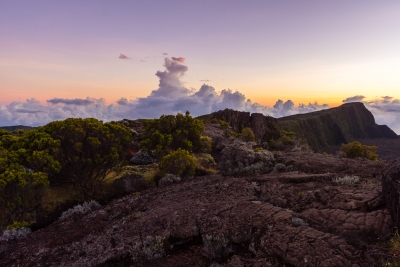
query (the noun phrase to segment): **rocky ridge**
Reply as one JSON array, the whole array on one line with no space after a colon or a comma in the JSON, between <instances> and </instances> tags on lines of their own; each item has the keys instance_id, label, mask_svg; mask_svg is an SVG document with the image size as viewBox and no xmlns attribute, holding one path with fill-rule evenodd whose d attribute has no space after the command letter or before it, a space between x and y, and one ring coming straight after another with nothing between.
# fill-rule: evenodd
<instances>
[{"instance_id":1,"label":"rocky ridge","mask_svg":"<svg viewBox=\"0 0 400 267\"><path fill-rule=\"evenodd\" d=\"M230 109L225 109L210 114L197 117L199 119L210 122L214 119L225 121L231 126L233 131L240 132L244 127L249 127L254 131L255 137L259 140L263 140L267 141L271 139L277 138L280 136L280 132L277 120L274 118L269 116L265 116L260 113L253 113L247 112L237 111Z\"/></svg>"},{"instance_id":2,"label":"rocky ridge","mask_svg":"<svg viewBox=\"0 0 400 267\"><path fill-rule=\"evenodd\" d=\"M397 139L398 135L391 130L387 125L377 125L371 112L361 103L356 102L344 104L338 107L320 111L278 118L279 127L284 130L293 132L306 139L313 150L322 152L330 146L346 143L360 139L371 138L388 138Z\"/></svg>"}]
</instances>

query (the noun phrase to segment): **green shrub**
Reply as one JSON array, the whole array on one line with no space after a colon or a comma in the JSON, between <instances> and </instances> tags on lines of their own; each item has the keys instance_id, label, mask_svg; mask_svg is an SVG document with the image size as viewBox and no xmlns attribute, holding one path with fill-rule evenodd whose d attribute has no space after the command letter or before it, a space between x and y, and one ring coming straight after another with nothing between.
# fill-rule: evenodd
<instances>
[{"instance_id":1,"label":"green shrub","mask_svg":"<svg viewBox=\"0 0 400 267\"><path fill-rule=\"evenodd\" d=\"M67 119L63 121L54 121L44 126L27 131L19 130L9 133L0 130L0 226L4 226L14 221L34 221L38 211L43 212L44 208L43 197L48 186L76 187L82 196L84 201L100 195L100 191L104 189L104 180L124 164L125 156L125 147L130 143L132 136L129 128L114 122L104 124L96 119Z\"/></svg>"},{"instance_id":2,"label":"green shrub","mask_svg":"<svg viewBox=\"0 0 400 267\"><path fill-rule=\"evenodd\" d=\"M302 138L297 137L296 133L292 132L285 131L281 131L281 137L278 139L271 139L268 143L268 145L269 149L273 150L284 151L309 151L311 150L309 146L308 145L307 140Z\"/></svg>"},{"instance_id":3,"label":"green shrub","mask_svg":"<svg viewBox=\"0 0 400 267\"><path fill-rule=\"evenodd\" d=\"M358 157L365 158L376 161L378 157L376 153L377 149L378 149L377 146L370 146L364 145L357 141L356 141L346 144L342 144L340 151L344 153L348 158L356 158Z\"/></svg>"},{"instance_id":4,"label":"green shrub","mask_svg":"<svg viewBox=\"0 0 400 267\"><path fill-rule=\"evenodd\" d=\"M256 141L256 138L254 133L252 129L248 127L244 128L243 128L240 135L243 137L244 141L248 142L252 141Z\"/></svg>"},{"instance_id":5,"label":"green shrub","mask_svg":"<svg viewBox=\"0 0 400 267\"><path fill-rule=\"evenodd\" d=\"M23 228L23 227L27 228L29 227L29 223L25 221L15 221L15 222L7 227L8 230L17 229Z\"/></svg>"},{"instance_id":6,"label":"green shrub","mask_svg":"<svg viewBox=\"0 0 400 267\"><path fill-rule=\"evenodd\" d=\"M173 174L181 178L191 177L195 174L196 166L194 157L190 155L188 151L179 148L178 150L172 152L166 156L162 158L160 165L160 171L164 174L162 175L169 174Z\"/></svg>"},{"instance_id":7,"label":"green shrub","mask_svg":"<svg viewBox=\"0 0 400 267\"><path fill-rule=\"evenodd\" d=\"M93 118L82 119L78 118L72 118L62 121L55 121L37 129L40 131L45 132L60 143L59 150L55 157L61 165L61 170L57 173L50 175L50 182L55 185L60 185L71 184L75 186L82 192L85 200L91 200L97 195L96 191L107 177L125 164L125 149L132 140L132 132L125 126L116 122L105 123Z\"/></svg>"},{"instance_id":8,"label":"green shrub","mask_svg":"<svg viewBox=\"0 0 400 267\"><path fill-rule=\"evenodd\" d=\"M159 159L168 154L169 152L180 148L195 153L211 151L210 139L203 136L202 133L204 129L202 121L191 117L189 112L186 112L185 116L179 113L175 116L173 115L162 115L159 119L147 120L146 127L143 132L143 138L141 142L141 148L145 150L151 150Z\"/></svg>"},{"instance_id":9,"label":"green shrub","mask_svg":"<svg viewBox=\"0 0 400 267\"><path fill-rule=\"evenodd\" d=\"M204 153L199 153L201 154L196 154L194 155L196 167L196 176L206 175L208 174L212 174L216 173L216 170L217 164L214 159L210 154Z\"/></svg>"}]
</instances>

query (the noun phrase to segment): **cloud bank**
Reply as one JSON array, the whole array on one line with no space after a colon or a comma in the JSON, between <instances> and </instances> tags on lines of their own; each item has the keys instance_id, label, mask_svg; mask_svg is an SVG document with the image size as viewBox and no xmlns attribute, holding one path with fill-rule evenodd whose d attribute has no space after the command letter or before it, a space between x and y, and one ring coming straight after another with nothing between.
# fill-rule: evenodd
<instances>
[{"instance_id":1,"label":"cloud bank","mask_svg":"<svg viewBox=\"0 0 400 267\"><path fill-rule=\"evenodd\" d=\"M292 100L284 101L280 99L271 107L264 106L247 99L243 93L229 89L218 91L213 87L205 83L197 90L187 89L180 80L188 70L188 66L184 65L185 57L166 57L164 61L165 70L156 72L159 82L158 88L152 91L149 96L132 100L122 97L113 104L107 104L103 98L97 99L88 97L84 99L77 98L73 99L60 98L56 97L48 100L43 104L35 99L28 99L24 102L20 101L15 101L7 105L0 105L0 126L15 125L20 124L34 126L43 125L54 120L60 120L71 117L79 117L84 118L93 117L104 121L143 118L156 118L163 114L169 114L184 113L187 109L194 117L227 108L243 111L256 112L275 117L279 117L311 112L329 108L326 104L313 103L296 105ZM366 106L376 117L377 123L386 124L400 134L400 126L396 119L400 114L400 101L387 96L368 102L364 101L365 96L353 96L342 101L345 103L359 101L363 101ZM130 59L121 53L120 58L125 59Z\"/></svg>"}]
</instances>

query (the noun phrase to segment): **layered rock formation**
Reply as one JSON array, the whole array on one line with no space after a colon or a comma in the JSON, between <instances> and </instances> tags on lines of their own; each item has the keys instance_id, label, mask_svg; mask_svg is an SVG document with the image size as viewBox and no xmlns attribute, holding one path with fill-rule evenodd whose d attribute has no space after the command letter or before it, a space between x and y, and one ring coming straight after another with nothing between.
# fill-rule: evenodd
<instances>
[{"instance_id":1,"label":"layered rock formation","mask_svg":"<svg viewBox=\"0 0 400 267\"><path fill-rule=\"evenodd\" d=\"M398 138L397 134L392 131L387 125L377 125L371 112L361 103L348 103L335 108L305 114L301 114L280 118L278 120L280 128L287 131L291 131L308 140L309 145L316 151L322 151L326 148L332 145L339 145L343 143L347 143L358 139L367 138Z\"/></svg>"},{"instance_id":2,"label":"layered rock formation","mask_svg":"<svg viewBox=\"0 0 400 267\"><path fill-rule=\"evenodd\" d=\"M206 115L197 118L207 121L212 121L213 119L222 120L228 122L234 131L239 132L246 127L250 127L253 131L257 139L266 141L280 137L280 132L278 124L276 119L272 117L266 116L260 113L254 113L237 111L230 109L225 109Z\"/></svg>"},{"instance_id":3,"label":"layered rock formation","mask_svg":"<svg viewBox=\"0 0 400 267\"><path fill-rule=\"evenodd\" d=\"M0 266L195 266L291 266L382 266L382 262L390 261L386 242L393 226L390 214L386 209L381 194L380 173L384 167L382 163L299 152L288 154L277 152L274 156L279 163L293 166L294 172L275 172L246 179L227 177L216 175L200 177L184 182L145 191L127 196L89 213L58 221L45 228L30 234L26 239L10 244L0 253ZM340 185L332 179L355 173L360 176L360 183Z\"/></svg>"},{"instance_id":4,"label":"layered rock formation","mask_svg":"<svg viewBox=\"0 0 400 267\"><path fill-rule=\"evenodd\" d=\"M400 157L394 161L384 170L383 175L383 196L385 200L387 206L391 213L392 218L397 228L400 229Z\"/></svg>"}]
</instances>

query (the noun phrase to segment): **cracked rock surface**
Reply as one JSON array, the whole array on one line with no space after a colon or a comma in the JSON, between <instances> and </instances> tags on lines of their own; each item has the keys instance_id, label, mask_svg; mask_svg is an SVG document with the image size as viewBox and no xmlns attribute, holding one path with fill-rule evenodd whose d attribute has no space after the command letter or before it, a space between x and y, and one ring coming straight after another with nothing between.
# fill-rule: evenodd
<instances>
[{"instance_id":1,"label":"cracked rock surface","mask_svg":"<svg viewBox=\"0 0 400 267\"><path fill-rule=\"evenodd\" d=\"M219 175L205 176L123 197L89 213L58 221L43 229L32 233L25 239L9 245L0 255L0 266L292 266L382 266L381 262L389 258L385 243L392 232L393 222L382 198L381 173L384 167L379 163L361 160L342 161L333 157L326 157L320 154L286 154L280 153L275 156L278 162L293 165L293 172L277 172L245 178L224 177ZM360 183L341 185L331 180L346 174L359 174Z\"/></svg>"}]
</instances>

